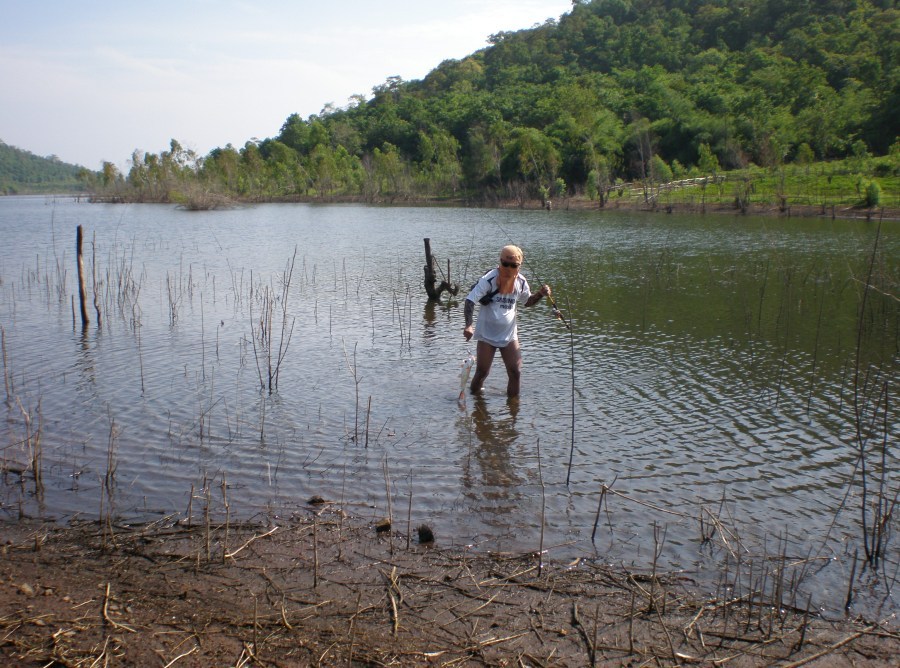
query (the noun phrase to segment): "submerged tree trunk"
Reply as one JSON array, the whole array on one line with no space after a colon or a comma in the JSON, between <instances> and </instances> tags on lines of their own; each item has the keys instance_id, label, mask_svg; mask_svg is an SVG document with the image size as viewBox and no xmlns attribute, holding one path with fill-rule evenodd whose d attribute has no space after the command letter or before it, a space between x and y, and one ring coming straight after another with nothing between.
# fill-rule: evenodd
<instances>
[{"instance_id":1,"label":"submerged tree trunk","mask_svg":"<svg viewBox=\"0 0 900 668\"><path fill-rule=\"evenodd\" d=\"M425 273L424 285L430 301L439 301L442 292L446 291L453 295L458 294L458 286L454 285L449 282L450 271L449 258L447 262L447 273L445 278L437 286L436 260L431 250L430 239L425 237L424 241L426 262L424 266L424 275Z\"/></svg>"},{"instance_id":2,"label":"submerged tree trunk","mask_svg":"<svg viewBox=\"0 0 900 668\"><path fill-rule=\"evenodd\" d=\"M89 322L86 304L86 288L84 270L84 263L82 250L83 234L82 226L78 224L76 232L76 250L79 291L80 308L82 327L86 328Z\"/></svg>"}]
</instances>

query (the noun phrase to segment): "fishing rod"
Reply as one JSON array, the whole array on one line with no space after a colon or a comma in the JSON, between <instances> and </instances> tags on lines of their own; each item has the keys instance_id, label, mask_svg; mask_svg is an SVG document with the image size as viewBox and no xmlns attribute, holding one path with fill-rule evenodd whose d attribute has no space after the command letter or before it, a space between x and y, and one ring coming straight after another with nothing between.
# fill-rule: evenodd
<instances>
[{"instance_id":1,"label":"fishing rod","mask_svg":"<svg viewBox=\"0 0 900 668\"><path fill-rule=\"evenodd\" d=\"M547 295L551 305L554 316L564 324L569 332L571 372L571 441L566 484L570 483L575 447L575 426L576 410L575 387L575 352L574 333L569 323L551 295ZM512 244L514 242L511 236L494 218L493 222L510 241ZM533 271L533 266L528 262L529 271L531 271L537 281L543 285L537 272ZM523 264L527 263L526 259L523 251Z\"/></svg>"},{"instance_id":2,"label":"fishing rod","mask_svg":"<svg viewBox=\"0 0 900 668\"><path fill-rule=\"evenodd\" d=\"M563 323L567 329L571 331L571 326L561 310L560 310L551 294L548 294L547 297L551 305L551 311L555 317ZM529 271L541 285L545 284L541 279L537 272L527 258L523 252L523 264L527 265ZM508 239L513 244L515 239L495 220L493 220L494 223Z\"/></svg>"}]
</instances>

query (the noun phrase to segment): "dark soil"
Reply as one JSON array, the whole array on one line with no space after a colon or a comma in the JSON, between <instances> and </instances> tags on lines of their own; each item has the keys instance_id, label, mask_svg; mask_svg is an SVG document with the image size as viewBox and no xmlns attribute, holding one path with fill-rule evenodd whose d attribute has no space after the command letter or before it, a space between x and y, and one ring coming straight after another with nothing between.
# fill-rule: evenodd
<instances>
[{"instance_id":1,"label":"dark soil","mask_svg":"<svg viewBox=\"0 0 900 668\"><path fill-rule=\"evenodd\" d=\"M171 517L140 527L108 527L92 523L64 527L23 521L0 524L0 653L6 666L265 666L350 665L627 666L694 664L708 666L896 666L900 650L900 632L894 619L887 623L855 619L827 620L802 610L763 604L763 595L711 601L691 592L690 580L612 569L583 560L573 563L543 563L534 555L486 555L426 546L388 527L351 519L326 504L313 506L309 515L264 526L192 526Z\"/></svg>"}]
</instances>

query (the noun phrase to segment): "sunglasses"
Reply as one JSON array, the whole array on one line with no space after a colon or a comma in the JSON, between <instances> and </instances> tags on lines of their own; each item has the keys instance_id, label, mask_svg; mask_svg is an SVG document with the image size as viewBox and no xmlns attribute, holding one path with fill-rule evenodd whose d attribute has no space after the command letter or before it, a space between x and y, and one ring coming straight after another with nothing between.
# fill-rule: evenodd
<instances>
[{"instance_id":1,"label":"sunglasses","mask_svg":"<svg viewBox=\"0 0 900 668\"><path fill-rule=\"evenodd\" d=\"M503 266L509 268L518 268L520 265L520 263L514 262L509 262L505 260L501 260L502 267Z\"/></svg>"}]
</instances>

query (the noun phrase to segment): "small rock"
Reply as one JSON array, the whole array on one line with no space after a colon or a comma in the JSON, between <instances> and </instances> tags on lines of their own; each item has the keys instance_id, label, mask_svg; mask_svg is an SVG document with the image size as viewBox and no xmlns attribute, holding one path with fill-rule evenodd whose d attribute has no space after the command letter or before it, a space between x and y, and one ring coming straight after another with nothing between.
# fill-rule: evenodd
<instances>
[{"instance_id":1,"label":"small rock","mask_svg":"<svg viewBox=\"0 0 900 668\"><path fill-rule=\"evenodd\" d=\"M23 583L18 586L19 592L23 595L30 597L35 597L35 591L33 587L27 583Z\"/></svg>"},{"instance_id":2,"label":"small rock","mask_svg":"<svg viewBox=\"0 0 900 668\"><path fill-rule=\"evenodd\" d=\"M421 524L417 530L419 543L424 544L429 544L434 542L434 535L432 530L427 524Z\"/></svg>"},{"instance_id":3,"label":"small rock","mask_svg":"<svg viewBox=\"0 0 900 668\"><path fill-rule=\"evenodd\" d=\"M391 521L387 517L376 522L375 527L376 532L379 533L387 532L391 530Z\"/></svg>"},{"instance_id":4,"label":"small rock","mask_svg":"<svg viewBox=\"0 0 900 668\"><path fill-rule=\"evenodd\" d=\"M321 496L315 495L308 500L308 504L313 505L320 505L325 503L325 501Z\"/></svg>"}]
</instances>

